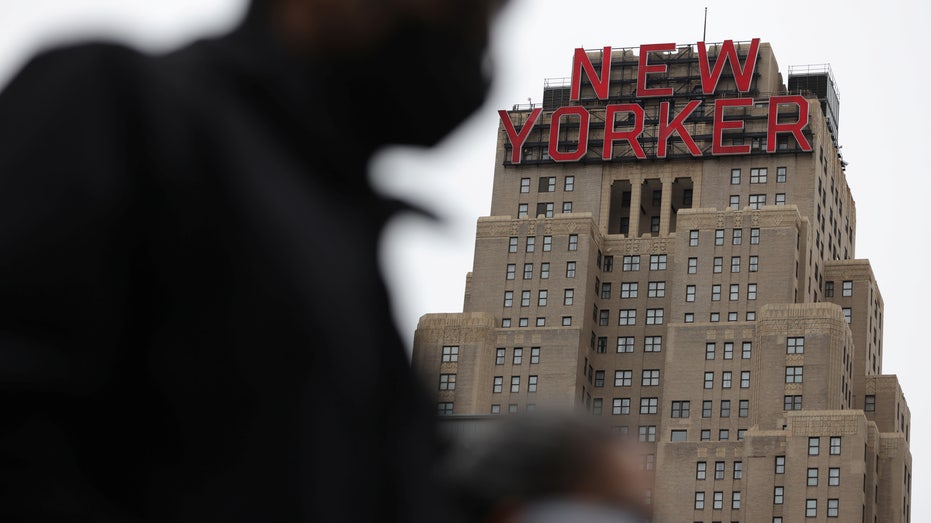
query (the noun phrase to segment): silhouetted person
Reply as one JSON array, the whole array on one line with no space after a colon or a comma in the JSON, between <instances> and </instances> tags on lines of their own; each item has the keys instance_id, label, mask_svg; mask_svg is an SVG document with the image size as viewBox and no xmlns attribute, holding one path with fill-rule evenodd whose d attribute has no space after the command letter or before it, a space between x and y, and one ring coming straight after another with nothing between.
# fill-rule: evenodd
<instances>
[{"instance_id":1,"label":"silhouetted person","mask_svg":"<svg viewBox=\"0 0 931 523\"><path fill-rule=\"evenodd\" d=\"M552 413L489 421L484 436L460 445L450 458L445 470L457 505L466 523L639 523L649 517L651 511L643 496L650 483L639 467L639 457L634 447L595 419Z\"/></svg>"},{"instance_id":2,"label":"silhouetted person","mask_svg":"<svg viewBox=\"0 0 931 523\"><path fill-rule=\"evenodd\" d=\"M442 497L428 473L433 457L432 408L420 397L392 322L375 252L380 229L399 206L375 195L366 182L366 165L374 150L387 143L434 144L480 104L485 95L484 52L492 2L445 0L271 0L254 2L243 25L228 36L202 41L172 54L154 57L117 45L92 44L45 52L31 61L0 96L0 456L0 521L188 522L359 521L442 522Z\"/></svg>"}]
</instances>

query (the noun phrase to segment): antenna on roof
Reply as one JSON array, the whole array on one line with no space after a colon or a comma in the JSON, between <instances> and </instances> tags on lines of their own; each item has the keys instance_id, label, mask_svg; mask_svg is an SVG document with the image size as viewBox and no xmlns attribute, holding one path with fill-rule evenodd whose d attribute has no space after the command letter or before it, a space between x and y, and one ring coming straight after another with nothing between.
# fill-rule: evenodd
<instances>
[{"instance_id":1,"label":"antenna on roof","mask_svg":"<svg viewBox=\"0 0 931 523\"><path fill-rule=\"evenodd\" d=\"M707 17L708 9L706 6L704 9L704 19L703 34L702 41L704 42L706 41L707 21Z\"/></svg>"}]
</instances>

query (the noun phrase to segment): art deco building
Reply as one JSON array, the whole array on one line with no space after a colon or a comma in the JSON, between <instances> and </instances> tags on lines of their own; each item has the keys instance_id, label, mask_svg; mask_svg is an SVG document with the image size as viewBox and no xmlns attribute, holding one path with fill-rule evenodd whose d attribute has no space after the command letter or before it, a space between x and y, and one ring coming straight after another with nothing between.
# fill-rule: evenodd
<instances>
[{"instance_id":1,"label":"art deco building","mask_svg":"<svg viewBox=\"0 0 931 523\"><path fill-rule=\"evenodd\" d=\"M838 97L828 66L791 67L786 85L769 45L754 42L576 51L573 78L546 82L542 107L517 106L501 115L490 216L478 220L473 272L467 276L463 313L422 316L415 337L413 363L435 393L439 412L463 423L544 406L576 406L609 419L612 425L643 443L642 467L653 472L652 500L657 521L780 523L822 521L890 523L909 521L911 472L909 444L910 413L896 377L882 374L883 301L868 261L855 258L856 213L838 146Z\"/></svg>"}]
</instances>

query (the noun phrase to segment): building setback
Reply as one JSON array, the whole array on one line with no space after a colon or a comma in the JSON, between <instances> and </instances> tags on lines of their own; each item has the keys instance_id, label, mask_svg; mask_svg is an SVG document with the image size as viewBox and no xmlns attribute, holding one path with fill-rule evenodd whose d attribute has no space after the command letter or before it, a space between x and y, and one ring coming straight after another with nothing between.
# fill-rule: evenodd
<instances>
[{"instance_id":1,"label":"building setback","mask_svg":"<svg viewBox=\"0 0 931 523\"><path fill-rule=\"evenodd\" d=\"M643 443L642 467L653 472L653 489L643 494L654 503L656 521L694 522L909 521L911 498L910 411L895 376L882 375L883 301L868 261L855 259L856 214L838 147L838 97L828 66L790 68L787 88L768 43L751 42L575 51L572 79L546 82L542 107L518 106L503 112L498 137L491 215L478 220L473 272L467 276L463 313L423 315L414 338L413 364L435 393L439 413L462 423L540 407L578 407L609 419L612 425Z\"/></svg>"}]
</instances>

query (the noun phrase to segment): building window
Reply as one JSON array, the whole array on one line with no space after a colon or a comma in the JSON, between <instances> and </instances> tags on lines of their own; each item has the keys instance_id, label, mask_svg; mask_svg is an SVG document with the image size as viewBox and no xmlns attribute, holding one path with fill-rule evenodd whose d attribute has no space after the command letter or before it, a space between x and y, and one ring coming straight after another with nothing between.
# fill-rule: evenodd
<instances>
[{"instance_id":1,"label":"building window","mask_svg":"<svg viewBox=\"0 0 931 523\"><path fill-rule=\"evenodd\" d=\"M603 271L606 272L612 272L613 270L613 256L605 256L603 262Z\"/></svg>"},{"instance_id":2,"label":"building window","mask_svg":"<svg viewBox=\"0 0 931 523\"><path fill-rule=\"evenodd\" d=\"M732 257L731 258L731 273L739 273L740 271L740 257L738 256L734 256Z\"/></svg>"},{"instance_id":3,"label":"building window","mask_svg":"<svg viewBox=\"0 0 931 523\"><path fill-rule=\"evenodd\" d=\"M597 340L597 352L600 353L604 353L606 352L607 342L607 337L598 337Z\"/></svg>"},{"instance_id":4,"label":"building window","mask_svg":"<svg viewBox=\"0 0 931 523\"><path fill-rule=\"evenodd\" d=\"M568 244L568 250L571 251L577 251L578 249L578 235L576 234L571 234L569 235Z\"/></svg>"},{"instance_id":5,"label":"building window","mask_svg":"<svg viewBox=\"0 0 931 523\"><path fill-rule=\"evenodd\" d=\"M848 297L852 296L853 292L853 281L843 281L842 286L842 297Z\"/></svg>"},{"instance_id":6,"label":"building window","mask_svg":"<svg viewBox=\"0 0 931 523\"><path fill-rule=\"evenodd\" d=\"M529 193L530 191L530 182L531 182L530 178L521 178L520 181L520 193Z\"/></svg>"},{"instance_id":7,"label":"building window","mask_svg":"<svg viewBox=\"0 0 931 523\"><path fill-rule=\"evenodd\" d=\"M814 456L819 455L820 451L820 437L808 437L808 455Z\"/></svg>"},{"instance_id":8,"label":"building window","mask_svg":"<svg viewBox=\"0 0 931 523\"><path fill-rule=\"evenodd\" d=\"M524 218L528 216L528 204L524 203L520 203L518 207L518 218Z\"/></svg>"},{"instance_id":9,"label":"building window","mask_svg":"<svg viewBox=\"0 0 931 523\"><path fill-rule=\"evenodd\" d=\"M598 324L600 326L607 326L609 321L609 313L610 313L609 309L599 309Z\"/></svg>"},{"instance_id":10,"label":"building window","mask_svg":"<svg viewBox=\"0 0 931 523\"><path fill-rule=\"evenodd\" d=\"M632 370L616 370L615 373L615 387L630 387L632 384Z\"/></svg>"},{"instance_id":11,"label":"building window","mask_svg":"<svg viewBox=\"0 0 931 523\"><path fill-rule=\"evenodd\" d=\"M725 360L729 360L733 359L733 349L734 345L733 342L725 342L724 344L723 357Z\"/></svg>"},{"instance_id":12,"label":"building window","mask_svg":"<svg viewBox=\"0 0 931 523\"><path fill-rule=\"evenodd\" d=\"M515 264L507 264L506 273L506 280L515 280L516 266Z\"/></svg>"},{"instance_id":13,"label":"building window","mask_svg":"<svg viewBox=\"0 0 931 523\"><path fill-rule=\"evenodd\" d=\"M501 323L502 328L510 328L512 322L511 318L503 318L502 321L502 325Z\"/></svg>"},{"instance_id":14,"label":"building window","mask_svg":"<svg viewBox=\"0 0 931 523\"><path fill-rule=\"evenodd\" d=\"M753 301L757 299L757 283L749 283L747 289L747 301Z\"/></svg>"},{"instance_id":15,"label":"building window","mask_svg":"<svg viewBox=\"0 0 931 523\"><path fill-rule=\"evenodd\" d=\"M539 364L540 362L540 357L541 351L540 347L532 347L531 350L531 355L530 364Z\"/></svg>"},{"instance_id":16,"label":"building window","mask_svg":"<svg viewBox=\"0 0 931 523\"><path fill-rule=\"evenodd\" d=\"M730 181L731 185L738 185L740 184L741 174L741 170L739 169L732 169L731 172L731 177Z\"/></svg>"},{"instance_id":17,"label":"building window","mask_svg":"<svg viewBox=\"0 0 931 523\"><path fill-rule=\"evenodd\" d=\"M714 257L713 260L713 273L721 273L723 270L723 257Z\"/></svg>"},{"instance_id":18,"label":"building window","mask_svg":"<svg viewBox=\"0 0 931 523\"><path fill-rule=\"evenodd\" d=\"M714 360L715 356L716 344L712 342L708 342L710 343L706 343L706 347L705 358L707 360Z\"/></svg>"},{"instance_id":19,"label":"building window","mask_svg":"<svg viewBox=\"0 0 931 523\"><path fill-rule=\"evenodd\" d=\"M702 429L700 432L700 440L703 441L710 441L711 437L711 433L710 429Z\"/></svg>"},{"instance_id":20,"label":"building window","mask_svg":"<svg viewBox=\"0 0 931 523\"><path fill-rule=\"evenodd\" d=\"M866 395L864 403L864 411L869 412L874 412L876 405L876 399L875 395Z\"/></svg>"},{"instance_id":21,"label":"building window","mask_svg":"<svg viewBox=\"0 0 931 523\"><path fill-rule=\"evenodd\" d=\"M730 404L730 400L721 400L720 409L720 418L729 418L731 409ZM723 477L719 479L723 479Z\"/></svg>"},{"instance_id":22,"label":"building window","mask_svg":"<svg viewBox=\"0 0 931 523\"><path fill-rule=\"evenodd\" d=\"M787 366L785 372L785 383L803 383L803 366Z\"/></svg>"},{"instance_id":23,"label":"building window","mask_svg":"<svg viewBox=\"0 0 931 523\"><path fill-rule=\"evenodd\" d=\"M531 291L527 290L525 291L521 291L521 304L520 302L521 307L528 307L530 306L531 296Z\"/></svg>"},{"instance_id":24,"label":"building window","mask_svg":"<svg viewBox=\"0 0 931 523\"><path fill-rule=\"evenodd\" d=\"M712 372L705 372L704 375L703 389L712 389L713 387L713 381L714 373Z\"/></svg>"},{"instance_id":25,"label":"building window","mask_svg":"<svg viewBox=\"0 0 931 523\"><path fill-rule=\"evenodd\" d=\"M729 288L729 301L735 301L739 300L739 284L731 284Z\"/></svg>"},{"instance_id":26,"label":"building window","mask_svg":"<svg viewBox=\"0 0 931 523\"><path fill-rule=\"evenodd\" d=\"M739 400L739 417L744 418L749 416L749 400Z\"/></svg>"},{"instance_id":27,"label":"building window","mask_svg":"<svg viewBox=\"0 0 931 523\"><path fill-rule=\"evenodd\" d=\"M688 418L690 413L690 401L673 401L671 407L671 418Z\"/></svg>"},{"instance_id":28,"label":"building window","mask_svg":"<svg viewBox=\"0 0 931 523\"><path fill-rule=\"evenodd\" d=\"M704 510L705 492L695 492L694 499L694 506L695 510Z\"/></svg>"},{"instance_id":29,"label":"building window","mask_svg":"<svg viewBox=\"0 0 931 523\"><path fill-rule=\"evenodd\" d=\"M809 518L817 517L817 499L806 499L806 517Z\"/></svg>"},{"instance_id":30,"label":"building window","mask_svg":"<svg viewBox=\"0 0 931 523\"><path fill-rule=\"evenodd\" d=\"M490 413L493 414L500 414L501 410L501 405L499 404L492 404L490 409Z\"/></svg>"},{"instance_id":31,"label":"building window","mask_svg":"<svg viewBox=\"0 0 931 523\"><path fill-rule=\"evenodd\" d=\"M513 351L512 364L515 365L522 365L522 359L523 349L520 347L515 347Z\"/></svg>"},{"instance_id":32,"label":"building window","mask_svg":"<svg viewBox=\"0 0 931 523\"><path fill-rule=\"evenodd\" d=\"M632 353L634 350L634 345L635 339L631 336L623 337L625 336L621 336L617 338L617 353Z\"/></svg>"},{"instance_id":33,"label":"building window","mask_svg":"<svg viewBox=\"0 0 931 523\"><path fill-rule=\"evenodd\" d=\"M594 376L594 387L600 388L604 386L604 378L605 374L604 370L596 370Z\"/></svg>"},{"instance_id":34,"label":"building window","mask_svg":"<svg viewBox=\"0 0 931 523\"><path fill-rule=\"evenodd\" d=\"M655 271L666 270L667 266L667 254L660 254L658 255L650 255L650 270Z\"/></svg>"},{"instance_id":35,"label":"building window","mask_svg":"<svg viewBox=\"0 0 931 523\"><path fill-rule=\"evenodd\" d=\"M732 510L739 510L741 507L741 491L736 491L732 493Z\"/></svg>"},{"instance_id":36,"label":"building window","mask_svg":"<svg viewBox=\"0 0 931 523\"><path fill-rule=\"evenodd\" d=\"M716 246L725 244L724 243L724 230L722 229L715 229L714 243Z\"/></svg>"},{"instance_id":37,"label":"building window","mask_svg":"<svg viewBox=\"0 0 931 523\"><path fill-rule=\"evenodd\" d=\"M539 180L538 192L555 192L556 188L556 177L541 177Z\"/></svg>"},{"instance_id":38,"label":"building window","mask_svg":"<svg viewBox=\"0 0 931 523\"><path fill-rule=\"evenodd\" d=\"M647 309L646 314L646 325L662 325L664 320L664 309L661 308L657 309Z\"/></svg>"},{"instance_id":39,"label":"building window","mask_svg":"<svg viewBox=\"0 0 931 523\"><path fill-rule=\"evenodd\" d=\"M542 215L547 218L553 218L553 202L542 202L537 204L537 216Z\"/></svg>"},{"instance_id":40,"label":"building window","mask_svg":"<svg viewBox=\"0 0 931 523\"><path fill-rule=\"evenodd\" d=\"M839 486L840 482L840 468L831 467L829 470L829 481L828 486Z\"/></svg>"},{"instance_id":41,"label":"building window","mask_svg":"<svg viewBox=\"0 0 931 523\"><path fill-rule=\"evenodd\" d=\"M712 418L712 400L704 400L702 403L702 411L701 418Z\"/></svg>"},{"instance_id":42,"label":"building window","mask_svg":"<svg viewBox=\"0 0 931 523\"><path fill-rule=\"evenodd\" d=\"M807 468L807 486L818 486L818 468Z\"/></svg>"},{"instance_id":43,"label":"building window","mask_svg":"<svg viewBox=\"0 0 931 523\"><path fill-rule=\"evenodd\" d=\"M511 383L510 392L513 393L518 393L520 389L520 376L512 376L511 379Z\"/></svg>"},{"instance_id":44,"label":"building window","mask_svg":"<svg viewBox=\"0 0 931 523\"><path fill-rule=\"evenodd\" d=\"M804 345L805 337L788 337L786 345L786 354L804 354Z\"/></svg>"},{"instance_id":45,"label":"building window","mask_svg":"<svg viewBox=\"0 0 931 523\"><path fill-rule=\"evenodd\" d=\"M740 388L745 389L750 388L750 371L741 371Z\"/></svg>"},{"instance_id":46,"label":"building window","mask_svg":"<svg viewBox=\"0 0 931 523\"><path fill-rule=\"evenodd\" d=\"M719 301L720 301L721 297L721 285L719 284L714 284L713 286L712 284L711 300L712 302Z\"/></svg>"},{"instance_id":47,"label":"building window","mask_svg":"<svg viewBox=\"0 0 931 523\"><path fill-rule=\"evenodd\" d=\"M458 362L459 356L459 346L442 346L442 362L448 362L453 363Z\"/></svg>"},{"instance_id":48,"label":"building window","mask_svg":"<svg viewBox=\"0 0 931 523\"><path fill-rule=\"evenodd\" d=\"M728 441L729 439L729 429L720 429L719 432L719 440L722 441Z\"/></svg>"},{"instance_id":49,"label":"building window","mask_svg":"<svg viewBox=\"0 0 931 523\"><path fill-rule=\"evenodd\" d=\"M646 336L644 339L644 352L662 352L662 336Z\"/></svg>"},{"instance_id":50,"label":"building window","mask_svg":"<svg viewBox=\"0 0 931 523\"><path fill-rule=\"evenodd\" d=\"M728 315L728 322L737 321L738 317L738 313L736 312L729 312Z\"/></svg>"},{"instance_id":51,"label":"building window","mask_svg":"<svg viewBox=\"0 0 931 523\"><path fill-rule=\"evenodd\" d=\"M660 370L656 369L648 369L642 371L642 375L641 386L658 386L660 379Z\"/></svg>"},{"instance_id":52,"label":"building window","mask_svg":"<svg viewBox=\"0 0 931 523\"><path fill-rule=\"evenodd\" d=\"M832 436L830 439L830 449L829 451L830 455L841 455L841 437L837 436Z\"/></svg>"},{"instance_id":53,"label":"building window","mask_svg":"<svg viewBox=\"0 0 931 523\"><path fill-rule=\"evenodd\" d=\"M655 234L659 234L660 224L660 216L654 216L650 218L650 227L651 233Z\"/></svg>"},{"instance_id":54,"label":"building window","mask_svg":"<svg viewBox=\"0 0 931 523\"><path fill-rule=\"evenodd\" d=\"M572 213L572 203L571 201L567 201L562 203L562 212L565 213Z\"/></svg>"},{"instance_id":55,"label":"building window","mask_svg":"<svg viewBox=\"0 0 931 523\"><path fill-rule=\"evenodd\" d=\"M735 461L733 464L733 479L738 480L742 479L742 461Z\"/></svg>"},{"instance_id":56,"label":"building window","mask_svg":"<svg viewBox=\"0 0 931 523\"><path fill-rule=\"evenodd\" d=\"M832 498L827 500L827 516L833 518L839 517L839 499Z\"/></svg>"},{"instance_id":57,"label":"building window","mask_svg":"<svg viewBox=\"0 0 931 523\"><path fill-rule=\"evenodd\" d=\"M572 324L572 317L570 316L563 316L562 319L562 326L571 326Z\"/></svg>"},{"instance_id":58,"label":"building window","mask_svg":"<svg viewBox=\"0 0 931 523\"><path fill-rule=\"evenodd\" d=\"M513 403L508 405L508 413L517 413L519 409L518 404L513 404Z\"/></svg>"},{"instance_id":59,"label":"building window","mask_svg":"<svg viewBox=\"0 0 931 523\"><path fill-rule=\"evenodd\" d=\"M533 393L537 392L538 382L538 376L534 375L528 376L528 392ZM603 380L603 371L598 371L602 373L602 382Z\"/></svg>"},{"instance_id":60,"label":"building window","mask_svg":"<svg viewBox=\"0 0 931 523\"><path fill-rule=\"evenodd\" d=\"M640 263L640 256L638 255L623 256L622 271L639 271Z\"/></svg>"},{"instance_id":61,"label":"building window","mask_svg":"<svg viewBox=\"0 0 931 523\"><path fill-rule=\"evenodd\" d=\"M648 282L648 297L653 298L659 298L665 296L665 282L659 281L661 282Z\"/></svg>"},{"instance_id":62,"label":"building window","mask_svg":"<svg viewBox=\"0 0 931 523\"><path fill-rule=\"evenodd\" d=\"M566 192L570 192L574 191L574 176L566 176L564 180L564 191Z\"/></svg>"},{"instance_id":63,"label":"building window","mask_svg":"<svg viewBox=\"0 0 931 523\"><path fill-rule=\"evenodd\" d=\"M544 307L547 305L548 299L548 290L540 290L538 293L538 306L540 307Z\"/></svg>"},{"instance_id":64,"label":"building window","mask_svg":"<svg viewBox=\"0 0 931 523\"><path fill-rule=\"evenodd\" d=\"M689 235L689 246L697 246L699 243L699 231L697 230L690 230Z\"/></svg>"},{"instance_id":65,"label":"building window","mask_svg":"<svg viewBox=\"0 0 931 523\"><path fill-rule=\"evenodd\" d=\"M842 308L842 311L846 321L849 324L851 324L852 318L852 309L850 308Z\"/></svg>"},{"instance_id":66,"label":"building window","mask_svg":"<svg viewBox=\"0 0 931 523\"><path fill-rule=\"evenodd\" d=\"M604 299L610 299L611 295L611 288L612 286L610 282L605 282L607 283L602 283L601 288L601 298Z\"/></svg>"},{"instance_id":67,"label":"building window","mask_svg":"<svg viewBox=\"0 0 931 523\"><path fill-rule=\"evenodd\" d=\"M503 376L495 376L493 379L493 393L501 393L503 390Z\"/></svg>"},{"instance_id":68,"label":"building window","mask_svg":"<svg viewBox=\"0 0 931 523\"><path fill-rule=\"evenodd\" d=\"M751 228L750 244L755 245L760 243L760 229L758 228ZM765 197L764 199L764 204L765 202Z\"/></svg>"},{"instance_id":69,"label":"building window","mask_svg":"<svg viewBox=\"0 0 931 523\"><path fill-rule=\"evenodd\" d=\"M628 415L630 412L630 398L613 398L612 413L614 415Z\"/></svg>"},{"instance_id":70,"label":"building window","mask_svg":"<svg viewBox=\"0 0 931 523\"><path fill-rule=\"evenodd\" d=\"M574 278L576 274L576 262L574 261L568 261L566 267L566 277L569 278Z\"/></svg>"},{"instance_id":71,"label":"building window","mask_svg":"<svg viewBox=\"0 0 931 523\"><path fill-rule=\"evenodd\" d=\"M834 281L826 281L824 285L824 293L825 297L833 297L834 295Z\"/></svg>"},{"instance_id":72,"label":"building window","mask_svg":"<svg viewBox=\"0 0 931 523\"><path fill-rule=\"evenodd\" d=\"M543 262L542 264L541 262L540 273L540 278L543 279L549 279L550 265L551 264L547 262Z\"/></svg>"},{"instance_id":73,"label":"building window","mask_svg":"<svg viewBox=\"0 0 931 523\"><path fill-rule=\"evenodd\" d=\"M774 487L774 494L773 503L777 505L783 504L784 498L784 487L780 486Z\"/></svg>"},{"instance_id":74,"label":"building window","mask_svg":"<svg viewBox=\"0 0 931 523\"><path fill-rule=\"evenodd\" d=\"M636 309L620 309L619 312L619 316L618 325L636 325Z\"/></svg>"},{"instance_id":75,"label":"building window","mask_svg":"<svg viewBox=\"0 0 931 523\"><path fill-rule=\"evenodd\" d=\"M508 252L511 253L515 253L517 252L518 244L518 238L516 237L510 237L509 239L508 248Z\"/></svg>"},{"instance_id":76,"label":"building window","mask_svg":"<svg viewBox=\"0 0 931 523\"><path fill-rule=\"evenodd\" d=\"M569 306L573 305L574 297L574 289L565 289L564 292L564 304L565 306Z\"/></svg>"},{"instance_id":77,"label":"building window","mask_svg":"<svg viewBox=\"0 0 931 523\"><path fill-rule=\"evenodd\" d=\"M776 193L775 196L775 205L779 206L784 205L785 205L786 201L786 194L784 193Z\"/></svg>"},{"instance_id":78,"label":"building window","mask_svg":"<svg viewBox=\"0 0 931 523\"><path fill-rule=\"evenodd\" d=\"M789 411L802 409L802 395L784 395L784 410Z\"/></svg>"},{"instance_id":79,"label":"building window","mask_svg":"<svg viewBox=\"0 0 931 523\"><path fill-rule=\"evenodd\" d=\"M620 298L622 299L637 298L638 292L638 282L621 282L621 289Z\"/></svg>"},{"instance_id":80,"label":"building window","mask_svg":"<svg viewBox=\"0 0 931 523\"><path fill-rule=\"evenodd\" d=\"M640 403L640 415L649 414L656 414L658 409L658 398L641 398Z\"/></svg>"},{"instance_id":81,"label":"building window","mask_svg":"<svg viewBox=\"0 0 931 523\"><path fill-rule=\"evenodd\" d=\"M759 259L758 256L751 256L749 257L749 261L748 268L749 272L758 272Z\"/></svg>"},{"instance_id":82,"label":"building window","mask_svg":"<svg viewBox=\"0 0 931 523\"><path fill-rule=\"evenodd\" d=\"M740 199L739 195L730 195L729 197L729 201L728 206L734 210L738 210L739 209Z\"/></svg>"},{"instance_id":83,"label":"building window","mask_svg":"<svg viewBox=\"0 0 931 523\"><path fill-rule=\"evenodd\" d=\"M713 510L719 510L723 509L723 492L715 491L713 494Z\"/></svg>"},{"instance_id":84,"label":"building window","mask_svg":"<svg viewBox=\"0 0 931 523\"><path fill-rule=\"evenodd\" d=\"M785 474L785 456L775 456L775 467L774 474Z\"/></svg>"},{"instance_id":85,"label":"building window","mask_svg":"<svg viewBox=\"0 0 931 523\"><path fill-rule=\"evenodd\" d=\"M656 428L655 424L650 426L639 426L639 442L656 442Z\"/></svg>"},{"instance_id":86,"label":"building window","mask_svg":"<svg viewBox=\"0 0 931 523\"><path fill-rule=\"evenodd\" d=\"M722 374L722 388L726 389L730 389L732 385L732 371L723 371Z\"/></svg>"},{"instance_id":87,"label":"building window","mask_svg":"<svg viewBox=\"0 0 931 523\"><path fill-rule=\"evenodd\" d=\"M750 359L752 355L752 342L742 342L742 352L741 359Z\"/></svg>"},{"instance_id":88,"label":"building window","mask_svg":"<svg viewBox=\"0 0 931 523\"><path fill-rule=\"evenodd\" d=\"M687 430L671 430L671 436L670 440L673 442L683 442L687 440Z\"/></svg>"},{"instance_id":89,"label":"building window","mask_svg":"<svg viewBox=\"0 0 931 523\"><path fill-rule=\"evenodd\" d=\"M751 168L750 173L750 184L767 183L767 168Z\"/></svg>"},{"instance_id":90,"label":"building window","mask_svg":"<svg viewBox=\"0 0 931 523\"><path fill-rule=\"evenodd\" d=\"M786 182L787 174L787 168L785 167L777 167L777 173L776 182L779 183L784 183Z\"/></svg>"},{"instance_id":91,"label":"building window","mask_svg":"<svg viewBox=\"0 0 931 523\"><path fill-rule=\"evenodd\" d=\"M686 285L686 302L694 302L696 297L696 285Z\"/></svg>"},{"instance_id":92,"label":"building window","mask_svg":"<svg viewBox=\"0 0 931 523\"><path fill-rule=\"evenodd\" d=\"M495 365L503 365L505 362L506 352L506 348L497 348L496 351Z\"/></svg>"},{"instance_id":93,"label":"building window","mask_svg":"<svg viewBox=\"0 0 931 523\"><path fill-rule=\"evenodd\" d=\"M533 236L530 236L526 238L526 242L525 249L527 253L533 253L535 250L535 239L537 239Z\"/></svg>"},{"instance_id":94,"label":"building window","mask_svg":"<svg viewBox=\"0 0 931 523\"><path fill-rule=\"evenodd\" d=\"M453 402L439 402L438 405L438 416L451 416L453 413Z\"/></svg>"},{"instance_id":95,"label":"building window","mask_svg":"<svg viewBox=\"0 0 931 523\"><path fill-rule=\"evenodd\" d=\"M552 249L552 236L546 235L544 236L543 237L543 247L542 247L544 252L550 252Z\"/></svg>"},{"instance_id":96,"label":"building window","mask_svg":"<svg viewBox=\"0 0 931 523\"><path fill-rule=\"evenodd\" d=\"M456 386L456 374L441 374L439 380L439 390L455 390Z\"/></svg>"},{"instance_id":97,"label":"building window","mask_svg":"<svg viewBox=\"0 0 931 523\"><path fill-rule=\"evenodd\" d=\"M690 257L688 260L687 265L688 269L687 270L688 274L696 274L697 272L698 259L694 257Z\"/></svg>"},{"instance_id":98,"label":"building window","mask_svg":"<svg viewBox=\"0 0 931 523\"><path fill-rule=\"evenodd\" d=\"M683 323L693 323L694 321L694 313L684 313Z\"/></svg>"},{"instance_id":99,"label":"building window","mask_svg":"<svg viewBox=\"0 0 931 523\"><path fill-rule=\"evenodd\" d=\"M709 321L712 322L719 322L720 320L720 313L716 312L711 312L710 315Z\"/></svg>"}]
</instances>

